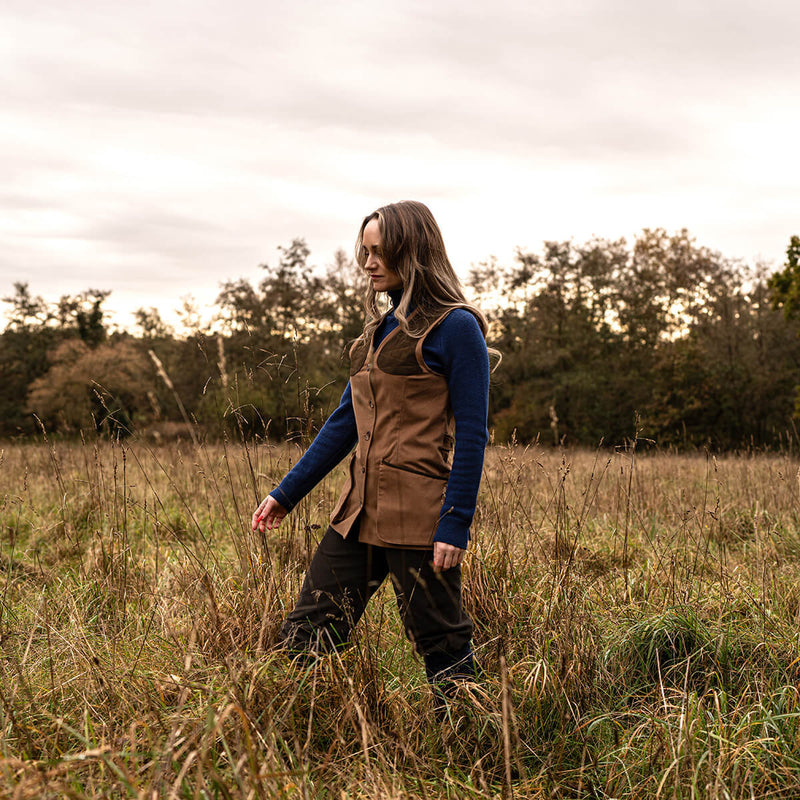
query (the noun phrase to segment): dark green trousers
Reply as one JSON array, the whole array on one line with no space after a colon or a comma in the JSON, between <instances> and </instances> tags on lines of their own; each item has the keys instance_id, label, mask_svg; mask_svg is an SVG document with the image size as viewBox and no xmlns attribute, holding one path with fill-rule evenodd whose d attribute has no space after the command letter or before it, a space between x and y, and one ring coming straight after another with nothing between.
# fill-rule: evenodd
<instances>
[{"instance_id":1,"label":"dark green trousers","mask_svg":"<svg viewBox=\"0 0 800 800\"><path fill-rule=\"evenodd\" d=\"M471 649L473 623L463 610L461 600L461 568L457 567L441 572L433 572L432 550L414 550L373 546L360 543L354 530L346 539L329 527L316 551L304 580L296 606L284 622L282 633L286 647L293 653L319 652L345 646L352 630L364 612L367 602L388 576L392 581L401 618L407 636L424 660L429 681L437 682L454 678L471 678L476 674Z\"/></svg>"}]
</instances>

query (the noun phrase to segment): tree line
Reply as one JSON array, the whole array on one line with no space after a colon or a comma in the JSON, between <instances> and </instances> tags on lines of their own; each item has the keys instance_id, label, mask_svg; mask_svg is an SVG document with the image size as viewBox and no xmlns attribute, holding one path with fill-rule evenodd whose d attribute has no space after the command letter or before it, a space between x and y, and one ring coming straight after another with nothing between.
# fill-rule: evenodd
<instances>
[{"instance_id":1,"label":"tree line","mask_svg":"<svg viewBox=\"0 0 800 800\"><path fill-rule=\"evenodd\" d=\"M783 270L770 274L765 268L736 262L696 243L686 230L671 234L659 229L642 231L634 241L595 239L583 243L545 242L538 252L519 249L510 265L492 259L471 268L468 291L491 320L490 342L503 356L492 377L490 425L497 443L510 440L579 445L620 444L638 435L665 447L726 449L779 446L794 439L800 380L800 237L791 237ZM347 380L347 350L363 326L363 276L342 250L324 271L311 267L309 248L300 238L280 249L276 264L262 264L263 278L257 284L241 279L222 283L210 324L188 305L183 310L184 334L178 335L155 308L137 310L134 331L112 330L104 308L109 292L93 289L49 304L20 282L4 301L9 322L0 336L0 436L26 436L43 429L68 435L96 431L113 436L177 431L206 436L228 435L311 438L338 401Z\"/></svg>"}]
</instances>

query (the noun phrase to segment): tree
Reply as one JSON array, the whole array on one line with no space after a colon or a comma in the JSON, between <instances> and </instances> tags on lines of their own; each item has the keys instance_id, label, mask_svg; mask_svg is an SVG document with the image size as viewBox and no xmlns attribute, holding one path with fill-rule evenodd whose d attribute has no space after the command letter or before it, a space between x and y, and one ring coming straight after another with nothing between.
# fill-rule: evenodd
<instances>
[{"instance_id":1,"label":"tree","mask_svg":"<svg viewBox=\"0 0 800 800\"><path fill-rule=\"evenodd\" d=\"M134 318L143 338L148 339L164 339L174 336L174 331L162 318L158 309L154 307L147 309L143 307L134 311Z\"/></svg>"},{"instance_id":2,"label":"tree","mask_svg":"<svg viewBox=\"0 0 800 800\"><path fill-rule=\"evenodd\" d=\"M749 428L764 442L787 424L786 382L793 369L792 350L785 341L786 331L763 304L764 277L738 269L720 255L697 245L685 230L674 234L659 229L643 231L634 242L594 240L578 247L570 242L545 242L541 253L517 252L516 264L506 269L489 263L472 274L480 288L503 292L503 305L492 312L493 342L505 356L495 376L498 386L492 393L493 420L500 441L515 430L523 441L539 436L549 440L557 417L557 437L572 443L622 442L630 436L638 413L645 426L645 434L668 443L700 444L710 441L740 447ZM768 368L765 344L782 358Z\"/></svg>"},{"instance_id":3,"label":"tree","mask_svg":"<svg viewBox=\"0 0 800 800\"><path fill-rule=\"evenodd\" d=\"M788 319L797 319L800 315L800 236L795 235L790 238L790 242L786 252L787 257L784 269L772 275L768 281L773 307L782 310Z\"/></svg>"},{"instance_id":4,"label":"tree","mask_svg":"<svg viewBox=\"0 0 800 800\"><path fill-rule=\"evenodd\" d=\"M363 328L365 311L363 300L366 288L366 275L341 248L334 253L334 262L327 267L318 298L318 306L314 313L321 332L328 342L330 346L326 354L336 357L345 357L350 345L360 334Z\"/></svg>"},{"instance_id":5,"label":"tree","mask_svg":"<svg viewBox=\"0 0 800 800\"><path fill-rule=\"evenodd\" d=\"M30 383L49 369L48 352L63 335L53 324L53 313L43 298L31 294L27 283L19 282L14 284L15 294L2 300L11 307L7 314L8 324L0 339L0 369L2 376L0 383L0 433L5 435L34 432L34 420L24 410L24 400Z\"/></svg>"},{"instance_id":6,"label":"tree","mask_svg":"<svg viewBox=\"0 0 800 800\"><path fill-rule=\"evenodd\" d=\"M133 425L149 418L151 412L150 399L155 383L154 369L139 348L132 342L124 339L92 348L79 338L63 342L51 355L51 367L45 375L31 383L27 407L51 428L70 431L93 428L115 436L124 436L131 432Z\"/></svg>"},{"instance_id":7,"label":"tree","mask_svg":"<svg viewBox=\"0 0 800 800\"><path fill-rule=\"evenodd\" d=\"M2 298L2 302L9 304L12 308L6 312L9 320L8 328L12 330L27 330L39 328L46 324L51 317L46 303L41 296L31 296L27 282L14 282L14 295Z\"/></svg>"},{"instance_id":8,"label":"tree","mask_svg":"<svg viewBox=\"0 0 800 800\"><path fill-rule=\"evenodd\" d=\"M266 263L259 265L267 274L259 284L268 317L271 323L273 333L277 334L281 339L288 340L306 335L314 326L315 312L318 308L324 286L320 278L314 275L308 261L310 251L304 239L296 237L288 247L279 246L280 257L276 268L272 268Z\"/></svg>"},{"instance_id":9,"label":"tree","mask_svg":"<svg viewBox=\"0 0 800 800\"><path fill-rule=\"evenodd\" d=\"M58 301L56 315L60 326L64 331L73 330L81 340L91 347L95 347L105 340L107 333L104 321L104 311L102 306L111 292L94 289L90 289L75 295L64 295Z\"/></svg>"},{"instance_id":10,"label":"tree","mask_svg":"<svg viewBox=\"0 0 800 800\"><path fill-rule=\"evenodd\" d=\"M286 247L279 247L280 257L276 266L260 264L266 274L256 287L244 279L224 283L218 299L227 335L222 344L226 362L226 386L220 386L221 376L215 377L206 388L198 413L205 419L213 419L223 408L234 429L275 436L310 433L335 405L347 379L345 355L350 342L360 333L363 323L363 276L343 251L337 251L332 264L321 274L309 264L310 252L304 240L297 237Z\"/></svg>"},{"instance_id":11,"label":"tree","mask_svg":"<svg viewBox=\"0 0 800 800\"><path fill-rule=\"evenodd\" d=\"M245 333L264 332L268 326L268 311L264 299L246 278L222 282L220 293L216 299L216 304L221 308L221 313L218 318L229 333Z\"/></svg>"},{"instance_id":12,"label":"tree","mask_svg":"<svg viewBox=\"0 0 800 800\"><path fill-rule=\"evenodd\" d=\"M523 440L550 433L558 418L557 438L567 437L568 442L593 442L618 435L620 409L626 407L615 388L619 370L606 370L603 365L617 362L614 352L620 345L614 302L617 296L615 278L628 258L624 241L612 242L596 239L578 248L570 242L545 242L542 254L518 251L515 265L501 271L492 261L473 272L473 288L488 288L492 295L503 289L503 305L491 311L493 343L504 355L496 376L497 385L492 397L497 437L502 440L515 431Z\"/></svg>"}]
</instances>

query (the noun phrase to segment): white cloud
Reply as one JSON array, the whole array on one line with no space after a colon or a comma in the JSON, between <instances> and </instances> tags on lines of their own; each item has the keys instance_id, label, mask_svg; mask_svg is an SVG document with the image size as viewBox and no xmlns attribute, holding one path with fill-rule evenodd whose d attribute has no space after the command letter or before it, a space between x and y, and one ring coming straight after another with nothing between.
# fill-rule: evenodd
<instances>
[{"instance_id":1,"label":"white cloud","mask_svg":"<svg viewBox=\"0 0 800 800\"><path fill-rule=\"evenodd\" d=\"M244 275L257 279L259 262L275 260L276 246L305 235L316 263L329 261L336 246L350 247L361 216L383 202L412 197L428 202L440 220L454 260L463 268L493 253L509 259L516 244L536 248L544 238L632 235L643 226L688 227L701 242L732 256L780 260L800 208L800 160L796 155L799 11L793 2L635 3L618 0L573 0L555 5L503 0L489 4L420 0L325 3L320 0L110 4L96 0L56 0L45 5L8 1L0 12L0 64L4 100L0 115L0 285L28 279L34 292L54 296L92 286L114 289L110 306L175 305L186 291L211 300L220 280Z\"/></svg>"}]
</instances>

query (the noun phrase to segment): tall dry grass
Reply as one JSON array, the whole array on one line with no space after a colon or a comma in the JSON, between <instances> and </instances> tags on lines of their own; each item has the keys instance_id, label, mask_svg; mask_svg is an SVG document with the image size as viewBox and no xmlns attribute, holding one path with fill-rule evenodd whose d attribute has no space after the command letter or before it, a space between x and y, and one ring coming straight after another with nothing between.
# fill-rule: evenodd
<instances>
[{"instance_id":1,"label":"tall dry grass","mask_svg":"<svg viewBox=\"0 0 800 800\"><path fill-rule=\"evenodd\" d=\"M786 454L720 457L557 451L518 447L491 448L465 571L465 599L476 622L476 649L487 675L481 683L466 686L443 713L435 708L419 661L403 638L390 590L378 594L348 650L311 665L290 662L276 646L279 626L294 597L343 475L333 474L275 532L255 537L248 528L252 508L300 454L291 447L182 443L154 448L144 442L67 444L46 442L3 445L0 457L0 519L2 531L0 606L0 786L7 797L346 798L592 797L599 798L797 797L800 793L800 716L798 620L800 613L800 462Z\"/></svg>"}]
</instances>

